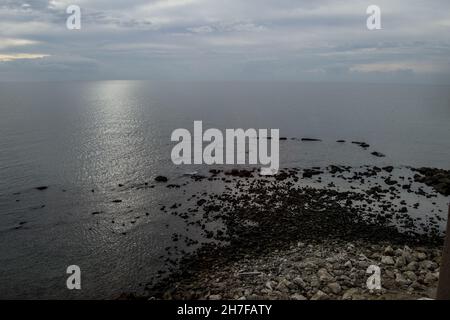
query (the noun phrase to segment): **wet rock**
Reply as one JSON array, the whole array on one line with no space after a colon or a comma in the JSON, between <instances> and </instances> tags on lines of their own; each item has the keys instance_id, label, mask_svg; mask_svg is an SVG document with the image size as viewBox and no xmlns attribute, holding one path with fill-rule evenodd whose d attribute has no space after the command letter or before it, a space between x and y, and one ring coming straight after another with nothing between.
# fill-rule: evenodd
<instances>
[{"instance_id":1,"label":"wet rock","mask_svg":"<svg viewBox=\"0 0 450 320\"><path fill-rule=\"evenodd\" d=\"M323 171L312 169L304 169L303 174L303 178L311 178L315 175L319 175L323 173Z\"/></svg>"},{"instance_id":2,"label":"wet rock","mask_svg":"<svg viewBox=\"0 0 450 320\"><path fill-rule=\"evenodd\" d=\"M322 141L321 139L311 138L302 138L301 141L307 141L311 142L318 141Z\"/></svg>"},{"instance_id":3,"label":"wet rock","mask_svg":"<svg viewBox=\"0 0 450 320\"><path fill-rule=\"evenodd\" d=\"M438 192L446 196L450 196L450 170L439 169L435 168L430 168L422 167L424 168L414 169L421 174L414 175L414 179L416 182L420 182L432 187Z\"/></svg>"},{"instance_id":4,"label":"wet rock","mask_svg":"<svg viewBox=\"0 0 450 320\"><path fill-rule=\"evenodd\" d=\"M226 170L225 175L228 175L238 177L242 177L246 178L251 177L253 176L252 171L243 169L242 170L236 169L232 169L231 171L227 171Z\"/></svg>"},{"instance_id":5,"label":"wet rock","mask_svg":"<svg viewBox=\"0 0 450 320\"><path fill-rule=\"evenodd\" d=\"M41 191L45 190L49 188L48 186L38 186L40 187L36 187L35 189Z\"/></svg>"},{"instance_id":6,"label":"wet rock","mask_svg":"<svg viewBox=\"0 0 450 320\"><path fill-rule=\"evenodd\" d=\"M376 152L372 152L371 154L377 157L385 157L385 155L379 152L375 151Z\"/></svg>"},{"instance_id":7,"label":"wet rock","mask_svg":"<svg viewBox=\"0 0 450 320\"><path fill-rule=\"evenodd\" d=\"M158 182L167 182L168 180L168 178L164 176L157 176L156 178L155 176L155 181Z\"/></svg>"},{"instance_id":8,"label":"wet rock","mask_svg":"<svg viewBox=\"0 0 450 320\"><path fill-rule=\"evenodd\" d=\"M368 149L366 148L370 147L370 145L364 142L352 141L352 143L357 145L365 149Z\"/></svg>"}]
</instances>

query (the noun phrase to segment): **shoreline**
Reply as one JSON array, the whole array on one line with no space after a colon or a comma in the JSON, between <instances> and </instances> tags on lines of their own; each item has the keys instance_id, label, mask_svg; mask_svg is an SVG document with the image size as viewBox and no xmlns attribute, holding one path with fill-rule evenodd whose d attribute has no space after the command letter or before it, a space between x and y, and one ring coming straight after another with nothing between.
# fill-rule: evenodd
<instances>
[{"instance_id":1,"label":"shoreline","mask_svg":"<svg viewBox=\"0 0 450 320\"><path fill-rule=\"evenodd\" d=\"M362 299L391 299L432 298L437 284L441 247L443 239L435 227L425 228L426 232L417 232L414 226L418 222L407 214L406 203L398 208L387 199L394 200L397 196L397 188L429 198L434 196L426 193L419 185L418 191L412 191L412 185L425 181L419 175L406 179L410 184L401 184L392 177L393 167L380 168L368 166L366 171L353 175L353 179L365 184L368 177L380 175L387 188L371 187L363 193L352 191L339 191L328 188L301 187L295 184L301 180L319 176L324 173L324 168L300 169L283 169L273 178L258 178L255 170L210 170L211 177L191 177L196 181L204 179L224 179L236 185L220 194L204 194L193 197L204 222L222 221L226 228L212 231L205 230L207 237L217 242L203 245L196 253L183 257L169 277L147 284L145 299ZM371 292L365 288L367 278L366 269L371 264L381 266L383 290ZM327 173L338 176L353 169L337 166L330 166ZM361 201L381 206L382 212L374 212ZM393 223L403 222L407 229L401 232ZM440 175L447 179L449 171L439 170ZM432 179L428 178L428 184L432 185ZM311 265L308 259L315 260ZM410 169L415 172L421 169Z\"/></svg>"}]
</instances>

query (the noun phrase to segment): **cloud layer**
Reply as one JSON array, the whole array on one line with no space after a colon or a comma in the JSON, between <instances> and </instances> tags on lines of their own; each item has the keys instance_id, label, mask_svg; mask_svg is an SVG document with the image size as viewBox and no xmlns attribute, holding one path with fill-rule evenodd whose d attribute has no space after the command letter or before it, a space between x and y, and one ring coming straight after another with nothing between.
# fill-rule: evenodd
<instances>
[{"instance_id":1,"label":"cloud layer","mask_svg":"<svg viewBox=\"0 0 450 320\"><path fill-rule=\"evenodd\" d=\"M446 0L422 1L418 0L376 1L382 13L382 30L369 31L366 27L366 9L371 3L361 0L354 1L326 0L311 1L289 0L129 0L70 0L34 1L4 0L0 2L0 80L142 79L169 80L297 80L330 81L411 81L439 83L450 83L450 2ZM66 8L72 4L80 5L82 12L82 30L67 30L66 25Z\"/></svg>"}]
</instances>

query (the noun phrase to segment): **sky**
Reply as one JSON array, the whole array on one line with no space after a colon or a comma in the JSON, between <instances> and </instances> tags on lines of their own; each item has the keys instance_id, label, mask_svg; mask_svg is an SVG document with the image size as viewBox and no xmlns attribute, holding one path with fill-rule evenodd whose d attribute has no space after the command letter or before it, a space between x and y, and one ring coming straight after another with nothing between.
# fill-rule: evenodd
<instances>
[{"instance_id":1,"label":"sky","mask_svg":"<svg viewBox=\"0 0 450 320\"><path fill-rule=\"evenodd\" d=\"M0 81L46 81L124 79L140 79L172 81L278 81L413 82L439 84L450 84L450 0L355 0L351 1L327 0L304 1L300 0L53 0L0 0ZM66 26L67 15L66 8L70 5L78 5L81 9L81 30L69 30ZM366 10L369 5L378 5L381 10L381 30L367 30L366 23L368 16Z\"/></svg>"}]
</instances>

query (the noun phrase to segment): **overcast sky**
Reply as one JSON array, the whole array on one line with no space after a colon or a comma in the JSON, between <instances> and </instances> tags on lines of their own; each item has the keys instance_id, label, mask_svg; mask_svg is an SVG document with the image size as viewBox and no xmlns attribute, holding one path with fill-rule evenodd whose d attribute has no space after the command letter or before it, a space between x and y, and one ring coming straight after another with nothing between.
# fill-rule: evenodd
<instances>
[{"instance_id":1,"label":"overcast sky","mask_svg":"<svg viewBox=\"0 0 450 320\"><path fill-rule=\"evenodd\" d=\"M255 80L368 81L388 81L438 83L450 83L450 0L369 0L338 1L334 0L140 0L28 0L0 0L0 80L64 80L109 79L194 80ZM382 30L369 31L366 27L366 9L373 3L381 8ZM81 6L81 30L67 30L66 25L66 9L71 3Z\"/></svg>"}]
</instances>

